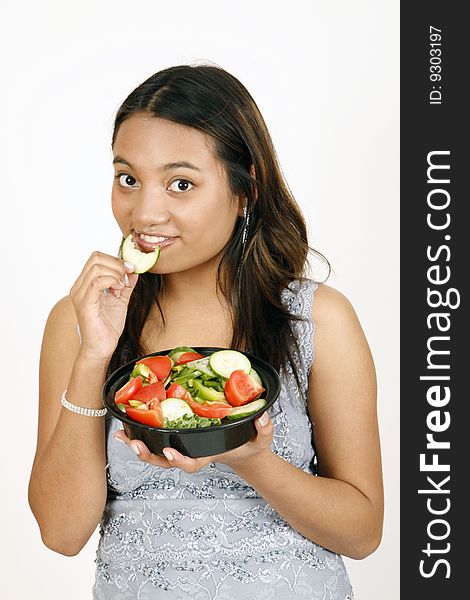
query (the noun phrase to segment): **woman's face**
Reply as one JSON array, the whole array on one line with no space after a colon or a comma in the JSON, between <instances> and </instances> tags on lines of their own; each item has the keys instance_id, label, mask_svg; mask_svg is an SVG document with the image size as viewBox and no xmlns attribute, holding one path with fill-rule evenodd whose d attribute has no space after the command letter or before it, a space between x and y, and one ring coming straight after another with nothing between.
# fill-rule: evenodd
<instances>
[{"instance_id":1,"label":"woman's face","mask_svg":"<svg viewBox=\"0 0 470 600\"><path fill-rule=\"evenodd\" d=\"M222 164L215 156L210 138L196 129L144 114L137 114L124 121L118 131L113 148L115 175L112 193L112 210L123 235L133 234L136 246L145 252L150 252L159 244L161 248L160 257L150 272L163 274L179 272L198 267L212 265L231 236L237 217L241 213L240 199L230 192Z\"/></svg>"}]
</instances>

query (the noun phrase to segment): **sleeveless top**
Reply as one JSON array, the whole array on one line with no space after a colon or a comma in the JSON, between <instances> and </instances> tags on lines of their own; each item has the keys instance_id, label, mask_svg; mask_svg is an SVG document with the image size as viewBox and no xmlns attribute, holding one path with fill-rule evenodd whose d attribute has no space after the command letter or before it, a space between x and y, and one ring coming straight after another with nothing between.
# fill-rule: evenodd
<instances>
[{"instance_id":1,"label":"sleeveless top","mask_svg":"<svg viewBox=\"0 0 470 600\"><path fill-rule=\"evenodd\" d=\"M295 530L249 485L226 465L212 462L195 474L188 474L177 468L164 469L142 462L127 445L112 439L121 422L108 414L106 418L108 496L99 531L100 538L96 556L96 575L93 593L94 600L256 600L353 600L353 593L342 558L309 540ZM281 369L281 394L268 412L274 424L273 452L314 477L316 466L311 424L307 411L307 392L308 374L314 358L313 337L315 326L310 316L316 283L309 279L293 281L283 292L283 301L291 313L304 317L303 321L292 321L301 352L295 356L299 365L301 387L300 394L291 368Z\"/></svg>"}]
</instances>

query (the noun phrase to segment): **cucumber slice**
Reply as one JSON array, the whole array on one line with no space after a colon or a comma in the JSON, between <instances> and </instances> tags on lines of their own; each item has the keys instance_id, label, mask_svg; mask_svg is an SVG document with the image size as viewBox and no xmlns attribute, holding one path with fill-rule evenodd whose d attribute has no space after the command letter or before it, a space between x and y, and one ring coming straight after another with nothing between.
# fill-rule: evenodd
<instances>
[{"instance_id":1,"label":"cucumber slice","mask_svg":"<svg viewBox=\"0 0 470 600\"><path fill-rule=\"evenodd\" d=\"M185 415L191 415L194 413L188 403L181 399L177 398L168 398L161 402L161 406L163 414L163 417L169 421L174 421Z\"/></svg>"},{"instance_id":2,"label":"cucumber slice","mask_svg":"<svg viewBox=\"0 0 470 600\"><path fill-rule=\"evenodd\" d=\"M145 253L139 250L135 245L132 234L129 234L122 243L121 253L123 260L127 261L135 266L135 273L140 274L150 270L159 258L160 248L158 245L153 252Z\"/></svg>"},{"instance_id":3,"label":"cucumber slice","mask_svg":"<svg viewBox=\"0 0 470 600\"><path fill-rule=\"evenodd\" d=\"M245 417L258 411L266 405L266 399L258 399L253 401L242 406L234 407L232 408L226 418L230 420L238 419L244 417Z\"/></svg>"},{"instance_id":4,"label":"cucumber slice","mask_svg":"<svg viewBox=\"0 0 470 600\"><path fill-rule=\"evenodd\" d=\"M249 374L255 381L259 386L263 387L263 383L258 373L252 368Z\"/></svg>"},{"instance_id":5,"label":"cucumber slice","mask_svg":"<svg viewBox=\"0 0 470 600\"><path fill-rule=\"evenodd\" d=\"M192 348L183 346L181 347L176 347L167 355L176 363L181 356L185 353L190 352L194 352L196 351Z\"/></svg>"},{"instance_id":6,"label":"cucumber slice","mask_svg":"<svg viewBox=\"0 0 470 600\"><path fill-rule=\"evenodd\" d=\"M240 352L233 350L222 350L213 353L209 359L209 366L216 374L224 378L228 379L233 371L238 370L242 370L248 374L250 373L251 367L251 362L245 355Z\"/></svg>"}]
</instances>

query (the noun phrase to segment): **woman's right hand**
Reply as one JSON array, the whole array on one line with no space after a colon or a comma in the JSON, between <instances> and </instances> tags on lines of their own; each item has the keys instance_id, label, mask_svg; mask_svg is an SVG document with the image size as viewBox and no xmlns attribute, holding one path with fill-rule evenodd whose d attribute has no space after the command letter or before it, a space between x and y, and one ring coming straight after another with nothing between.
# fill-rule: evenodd
<instances>
[{"instance_id":1,"label":"woman's right hand","mask_svg":"<svg viewBox=\"0 0 470 600\"><path fill-rule=\"evenodd\" d=\"M70 293L77 317L82 340L81 353L94 360L109 360L115 349L124 327L130 297L138 279L138 275L132 272L134 267L126 267L124 261L116 257L96 251L91 255L78 278L70 289ZM109 293L104 292L108 289Z\"/></svg>"}]
</instances>

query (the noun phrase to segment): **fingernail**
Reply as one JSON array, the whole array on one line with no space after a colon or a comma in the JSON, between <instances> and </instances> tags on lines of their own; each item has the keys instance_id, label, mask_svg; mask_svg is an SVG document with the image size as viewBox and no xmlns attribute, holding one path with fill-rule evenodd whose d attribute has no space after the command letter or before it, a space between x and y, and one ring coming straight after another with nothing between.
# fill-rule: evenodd
<instances>
[{"instance_id":1,"label":"fingernail","mask_svg":"<svg viewBox=\"0 0 470 600\"><path fill-rule=\"evenodd\" d=\"M268 421L268 415L265 413L263 413L259 419L259 422L261 426L263 426L267 425Z\"/></svg>"},{"instance_id":2,"label":"fingernail","mask_svg":"<svg viewBox=\"0 0 470 600\"><path fill-rule=\"evenodd\" d=\"M129 270L133 272L135 270L135 266L133 264L126 261L125 260L124 265L128 270Z\"/></svg>"},{"instance_id":3,"label":"fingernail","mask_svg":"<svg viewBox=\"0 0 470 600\"><path fill-rule=\"evenodd\" d=\"M124 284L127 288L129 285L129 281L127 273L125 273L124 278Z\"/></svg>"},{"instance_id":4,"label":"fingernail","mask_svg":"<svg viewBox=\"0 0 470 600\"><path fill-rule=\"evenodd\" d=\"M167 460L172 461L173 461L174 458L172 453L168 450L167 449L163 449L163 453Z\"/></svg>"},{"instance_id":5,"label":"fingernail","mask_svg":"<svg viewBox=\"0 0 470 600\"><path fill-rule=\"evenodd\" d=\"M120 442L125 444L125 441L115 434L113 437L114 437L114 439Z\"/></svg>"},{"instance_id":6,"label":"fingernail","mask_svg":"<svg viewBox=\"0 0 470 600\"><path fill-rule=\"evenodd\" d=\"M136 455L140 455L140 451L138 445L136 444L130 444L130 446L135 453Z\"/></svg>"}]
</instances>

